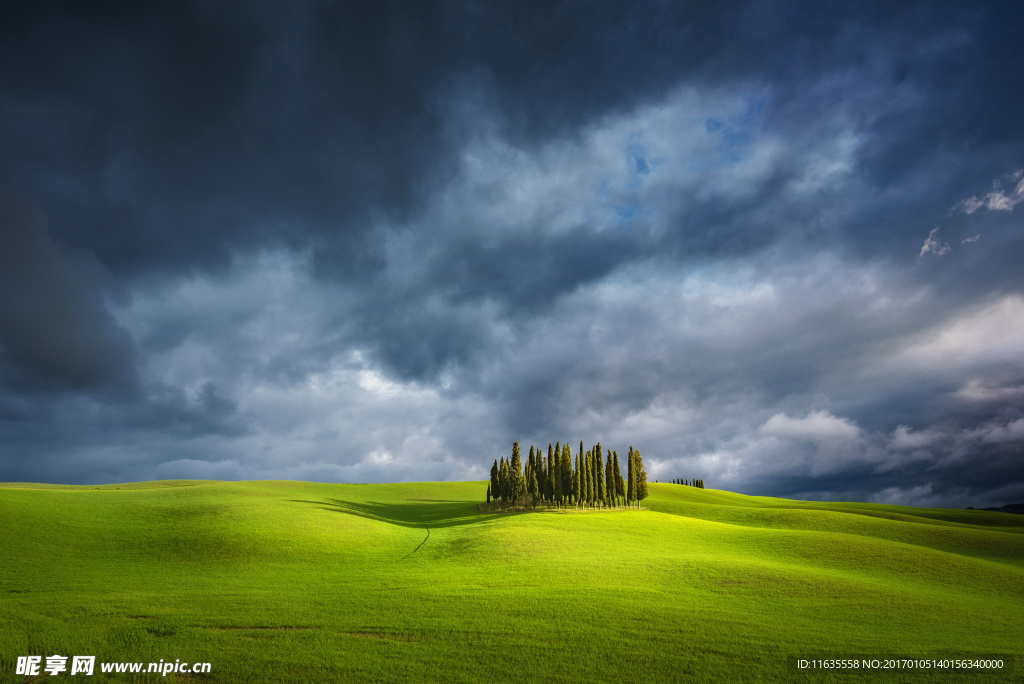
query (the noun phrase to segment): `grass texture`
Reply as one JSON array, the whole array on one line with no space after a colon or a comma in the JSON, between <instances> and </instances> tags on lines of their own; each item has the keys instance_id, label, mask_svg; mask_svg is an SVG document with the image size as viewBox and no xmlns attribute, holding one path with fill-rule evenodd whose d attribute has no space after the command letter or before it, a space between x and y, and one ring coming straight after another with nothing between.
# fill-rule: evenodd
<instances>
[{"instance_id":1,"label":"grass texture","mask_svg":"<svg viewBox=\"0 0 1024 684\"><path fill-rule=\"evenodd\" d=\"M487 485L482 482L355 485L275 481L241 482L171 481L90 487L0 484L0 681L61 681L46 674L33 678L14 675L17 655L95 655L98 661L208 661L210 675L99 674L92 680L244 682L671 682L1021 681L1024 674L1024 516L991 512L794 501L652 483L644 511L492 513L476 510ZM795 658L980 658L994 655L1007 660L1003 671L935 670L798 670Z\"/></svg>"}]
</instances>

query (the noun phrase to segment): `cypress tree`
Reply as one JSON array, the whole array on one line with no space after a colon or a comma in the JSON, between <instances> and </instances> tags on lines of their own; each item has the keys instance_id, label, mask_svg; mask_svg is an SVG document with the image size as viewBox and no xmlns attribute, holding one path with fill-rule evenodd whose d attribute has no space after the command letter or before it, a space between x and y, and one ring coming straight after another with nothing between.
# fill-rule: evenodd
<instances>
[{"instance_id":1,"label":"cypress tree","mask_svg":"<svg viewBox=\"0 0 1024 684\"><path fill-rule=\"evenodd\" d=\"M557 472L554 476L556 484L556 501L559 506L563 506L567 505L568 499L567 487L569 487L569 481L565 474L565 456L563 447L563 453L556 454L557 458Z\"/></svg>"},{"instance_id":2,"label":"cypress tree","mask_svg":"<svg viewBox=\"0 0 1024 684\"><path fill-rule=\"evenodd\" d=\"M538 490L535 502L543 502L544 496L544 458L541 452L536 458L534 474L538 484Z\"/></svg>"},{"instance_id":3,"label":"cypress tree","mask_svg":"<svg viewBox=\"0 0 1024 684\"><path fill-rule=\"evenodd\" d=\"M581 459L581 498L584 504L584 508L589 502L589 485L588 468L589 452L586 452Z\"/></svg>"},{"instance_id":4,"label":"cypress tree","mask_svg":"<svg viewBox=\"0 0 1024 684\"><path fill-rule=\"evenodd\" d=\"M635 498L635 485L634 466L633 449L631 445L628 452L627 493L627 502L631 505Z\"/></svg>"},{"instance_id":5,"label":"cypress tree","mask_svg":"<svg viewBox=\"0 0 1024 684\"><path fill-rule=\"evenodd\" d=\"M552 448L550 442L546 460L542 452L539 454L538 459L539 466L538 471L538 481L541 500L547 500L547 464L551 458Z\"/></svg>"},{"instance_id":6,"label":"cypress tree","mask_svg":"<svg viewBox=\"0 0 1024 684\"><path fill-rule=\"evenodd\" d=\"M605 481L604 464L604 459L600 443L597 443L595 451L595 479L597 484L596 493L596 497L600 505L604 506L607 505L607 490Z\"/></svg>"},{"instance_id":7,"label":"cypress tree","mask_svg":"<svg viewBox=\"0 0 1024 684\"><path fill-rule=\"evenodd\" d=\"M508 462L502 457L500 462L499 471L499 495L503 504L508 502L509 497L510 488L509 485L509 473Z\"/></svg>"},{"instance_id":8,"label":"cypress tree","mask_svg":"<svg viewBox=\"0 0 1024 684\"><path fill-rule=\"evenodd\" d=\"M590 488L589 491L589 502L592 506L596 507L598 501L597 496L597 485L595 475L595 464L596 456L593 449L589 452L590 456L588 459L588 472Z\"/></svg>"},{"instance_id":9,"label":"cypress tree","mask_svg":"<svg viewBox=\"0 0 1024 684\"><path fill-rule=\"evenodd\" d=\"M592 450L587 452L584 461L584 472L586 479L586 492L585 501L588 507L593 506L593 491L592 468L593 455Z\"/></svg>"},{"instance_id":10,"label":"cypress tree","mask_svg":"<svg viewBox=\"0 0 1024 684\"><path fill-rule=\"evenodd\" d=\"M612 453L610 449L606 454L606 459L603 465L603 471L602 475L604 479L604 486L607 499L607 505L613 508L615 504L614 487L611 474L612 462Z\"/></svg>"},{"instance_id":11,"label":"cypress tree","mask_svg":"<svg viewBox=\"0 0 1024 684\"><path fill-rule=\"evenodd\" d=\"M538 492L534 505L543 498L543 486L544 476L543 453L541 448L538 445L534 461L533 473L536 478L538 485ZM529 488L529 480L527 480L527 488Z\"/></svg>"},{"instance_id":12,"label":"cypress tree","mask_svg":"<svg viewBox=\"0 0 1024 684\"><path fill-rule=\"evenodd\" d=\"M531 477L535 477L537 468L539 464L541 451L539 447L536 447L534 454L533 459L528 461L524 478L524 483L525 493L529 495L529 485Z\"/></svg>"},{"instance_id":13,"label":"cypress tree","mask_svg":"<svg viewBox=\"0 0 1024 684\"><path fill-rule=\"evenodd\" d=\"M536 508L536 502L539 497L539 486L535 471L531 470L528 486L528 492L530 500L533 502L533 507Z\"/></svg>"},{"instance_id":14,"label":"cypress tree","mask_svg":"<svg viewBox=\"0 0 1024 684\"><path fill-rule=\"evenodd\" d=\"M556 451L554 460L551 464L551 477L553 501L558 508L561 504L562 497L561 470L561 463L562 457L560 452Z\"/></svg>"},{"instance_id":15,"label":"cypress tree","mask_svg":"<svg viewBox=\"0 0 1024 684\"><path fill-rule=\"evenodd\" d=\"M581 482L580 478L581 474L581 456L577 454L575 467L573 473L572 493L573 503L578 507L580 503L581 486Z\"/></svg>"},{"instance_id":16,"label":"cypress tree","mask_svg":"<svg viewBox=\"0 0 1024 684\"><path fill-rule=\"evenodd\" d=\"M525 493L525 482L523 477L520 453L518 442L514 442L513 449L512 460L510 466L510 486L511 484L510 498L514 505L518 505Z\"/></svg>"},{"instance_id":17,"label":"cypress tree","mask_svg":"<svg viewBox=\"0 0 1024 684\"><path fill-rule=\"evenodd\" d=\"M613 477L615 481L615 491L621 505L625 499L625 490L617 455L617 451L613 451Z\"/></svg>"},{"instance_id":18,"label":"cypress tree","mask_svg":"<svg viewBox=\"0 0 1024 684\"><path fill-rule=\"evenodd\" d=\"M563 450L561 458L559 481L562 488L562 493L563 505L567 506L571 504L572 484L572 476L571 453L567 443L563 445Z\"/></svg>"},{"instance_id":19,"label":"cypress tree","mask_svg":"<svg viewBox=\"0 0 1024 684\"><path fill-rule=\"evenodd\" d=\"M490 489L494 498L498 498L499 494L499 471L497 458L495 459L491 470L490 485Z\"/></svg>"},{"instance_id":20,"label":"cypress tree","mask_svg":"<svg viewBox=\"0 0 1024 684\"><path fill-rule=\"evenodd\" d=\"M593 501L592 463L592 450L588 450L585 455L583 460L584 466L584 478L585 486L584 501L588 507L592 505Z\"/></svg>"},{"instance_id":21,"label":"cypress tree","mask_svg":"<svg viewBox=\"0 0 1024 684\"><path fill-rule=\"evenodd\" d=\"M588 477L588 505L593 506L596 502L596 490L595 483L593 479L593 463L594 459L593 446L592 449L587 452L588 455L586 472Z\"/></svg>"},{"instance_id":22,"label":"cypress tree","mask_svg":"<svg viewBox=\"0 0 1024 684\"><path fill-rule=\"evenodd\" d=\"M636 494L638 503L648 497L648 491L647 475L644 468L641 455L639 451L635 449L634 454L634 472L636 479Z\"/></svg>"},{"instance_id":23,"label":"cypress tree","mask_svg":"<svg viewBox=\"0 0 1024 684\"><path fill-rule=\"evenodd\" d=\"M556 506L561 507L564 503L565 499L563 473L563 454L557 451L555 461L552 465L552 479Z\"/></svg>"},{"instance_id":24,"label":"cypress tree","mask_svg":"<svg viewBox=\"0 0 1024 684\"><path fill-rule=\"evenodd\" d=\"M622 502L623 494L620 490L621 475L619 471L617 456L617 452L613 451L611 456L612 460L612 490L615 497L616 506L621 506Z\"/></svg>"},{"instance_id":25,"label":"cypress tree","mask_svg":"<svg viewBox=\"0 0 1024 684\"><path fill-rule=\"evenodd\" d=\"M538 498L537 500L542 502L544 500L545 466L545 460L542 452L537 455L535 465L535 472L538 485Z\"/></svg>"},{"instance_id":26,"label":"cypress tree","mask_svg":"<svg viewBox=\"0 0 1024 684\"><path fill-rule=\"evenodd\" d=\"M552 505L556 504L558 494L557 475L558 468L557 465L557 460L560 455L556 449L553 454L549 454L547 463L546 478L546 491L549 501Z\"/></svg>"},{"instance_id":27,"label":"cypress tree","mask_svg":"<svg viewBox=\"0 0 1024 684\"><path fill-rule=\"evenodd\" d=\"M550 452L544 462L543 473L543 483L542 488L543 492L543 496L548 503L553 503L554 492L551 480L551 467L552 455Z\"/></svg>"},{"instance_id":28,"label":"cypress tree","mask_svg":"<svg viewBox=\"0 0 1024 684\"><path fill-rule=\"evenodd\" d=\"M491 487L489 483L487 487L486 497L486 501L488 505L488 507L490 507L491 499Z\"/></svg>"},{"instance_id":29,"label":"cypress tree","mask_svg":"<svg viewBox=\"0 0 1024 684\"><path fill-rule=\"evenodd\" d=\"M581 470L580 475L581 485L580 483L581 491L581 496L585 505L586 500L586 485L585 470ZM580 442L579 454L579 459L578 459L580 467L582 468L584 464L584 457L585 453L582 439Z\"/></svg>"}]
</instances>

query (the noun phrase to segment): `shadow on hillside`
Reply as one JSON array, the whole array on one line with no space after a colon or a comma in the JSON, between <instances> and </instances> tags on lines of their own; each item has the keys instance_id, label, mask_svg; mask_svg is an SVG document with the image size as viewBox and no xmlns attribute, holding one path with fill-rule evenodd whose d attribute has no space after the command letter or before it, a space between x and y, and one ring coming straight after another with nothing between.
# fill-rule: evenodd
<instances>
[{"instance_id":1,"label":"shadow on hillside","mask_svg":"<svg viewBox=\"0 0 1024 684\"><path fill-rule=\"evenodd\" d=\"M416 500L424 503L400 503L354 502L337 499L326 499L321 501L301 500L290 500L299 503L317 505L325 510L358 516L398 525L415 528L438 528L485 522L489 516L479 514L473 510L473 505L464 501L428 500Z\"/></svg>"}]
</instances>

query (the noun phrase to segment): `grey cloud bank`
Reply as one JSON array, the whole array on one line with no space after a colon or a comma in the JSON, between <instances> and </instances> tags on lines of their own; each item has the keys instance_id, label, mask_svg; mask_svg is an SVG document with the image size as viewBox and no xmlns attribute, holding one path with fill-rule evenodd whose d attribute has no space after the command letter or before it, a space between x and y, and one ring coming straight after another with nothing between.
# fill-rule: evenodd
<instances>
[{"instance_id":1,"label":"grey cloud bank","mask_svg":"<svg viewBox=\"0 0 1024 684\"><path fill-rule=\"evenodd\" d=\"M85 483L174 478L382 481L479 479L512 443L600 441L608 449L641 448L652 478L703 477L710 486L763 495L977 507L1024 500L1024 239L1021 221L1024 56L1021 9L1010 3L861 4L844 8L818 3L700 3L687 6L653 3L375 4L367 7L178 3L173 9L98 5L0 9L0 186L0 480Z\"/></svg>"}]
</instances>

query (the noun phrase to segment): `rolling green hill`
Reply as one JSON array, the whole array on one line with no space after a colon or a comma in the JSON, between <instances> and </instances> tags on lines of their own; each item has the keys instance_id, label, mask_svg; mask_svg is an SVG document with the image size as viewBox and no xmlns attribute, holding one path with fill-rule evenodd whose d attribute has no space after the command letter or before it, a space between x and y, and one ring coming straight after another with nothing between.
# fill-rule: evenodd
<instances>
[{"instance_id":1,"label":"rolling green hill","mask_svg":"<svg viewBox=\"0 0 1024 684\"><path fill-rule=\"evenodd\" d=\"M95 655L97 661L210 661L209 675L169 674L160 681L263 682L617 682L725 681L1021 681L1024 669L1024 516L990 512L790 501L653 483L646 510L576 513L482 513L477 511L485 482L341 485L272 481L244 482L174 481L91 487L0 484L0 681L60 681L47 675L30 678L14 675L18 655ZM1003 671L799 671L794 657L981 657L1010 656ZM98 679L154 682L156 674L101 674Z\"/></svg>"}]
</instances>

